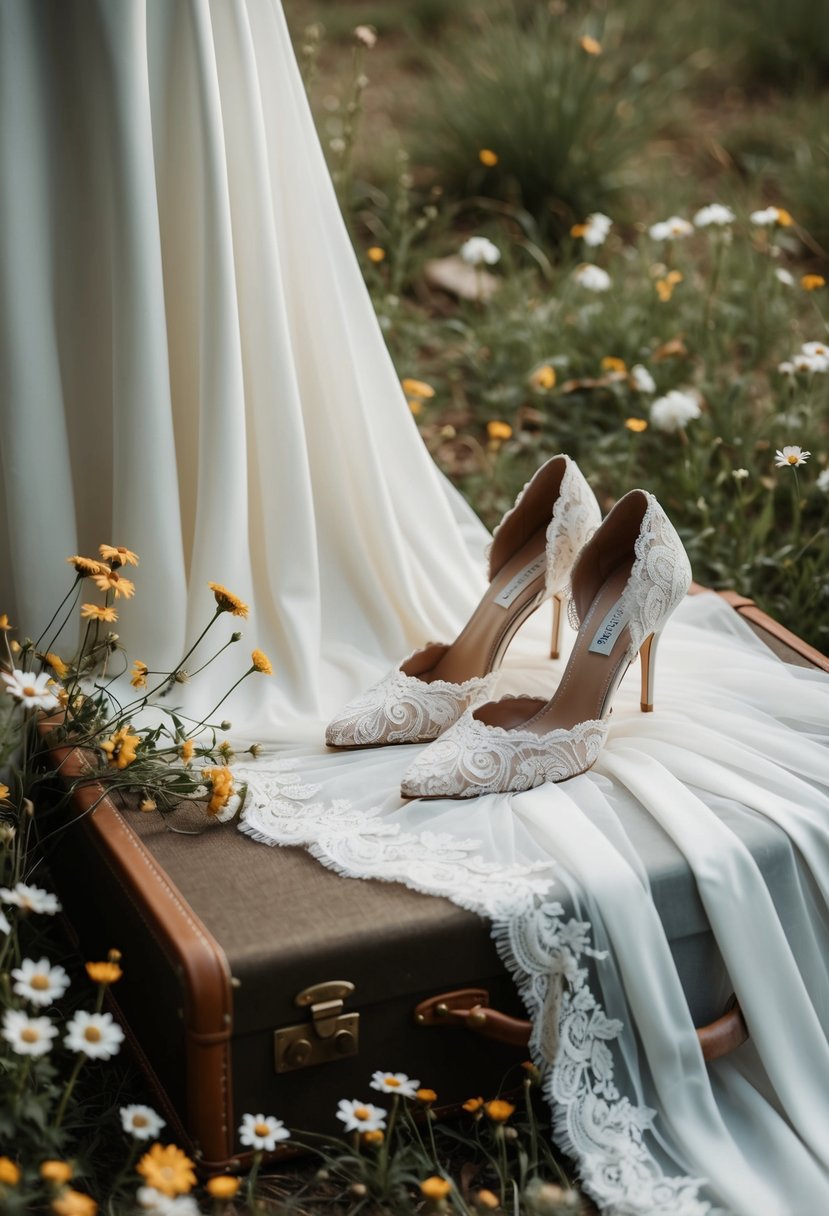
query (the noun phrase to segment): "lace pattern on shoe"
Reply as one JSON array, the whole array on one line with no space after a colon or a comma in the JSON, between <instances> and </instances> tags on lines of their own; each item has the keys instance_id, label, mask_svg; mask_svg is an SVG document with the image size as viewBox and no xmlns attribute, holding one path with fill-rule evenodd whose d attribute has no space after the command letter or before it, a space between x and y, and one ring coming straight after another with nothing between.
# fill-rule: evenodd
<instances>
[{"instance_id":1,"label":"lace pattern on shoe","mask_svg":"<svg viewBox=\"0 0 829 1216\"><path fill-rule=\"evenodd\" d=\"M377 683L352 700L326 728L326 743L330 746L370 746L379 744L429 742L457 720L467 708L487 698L494 687L497 677L495 672L457 684L438 680L429 682L407 674L398 667ZM404 663L423 652L417 649Z\"/></svg>"},{"instance_id":2,"label":"lace pattern on shoe","mask_svg":"<svg viewBox=\"0 0 829 1216\"><path fill-rule=\"evenodd\" d=\"M545 587L547 596L560 592L567 586L570 572L576 556L597 529L601 521L600 508L592 490L576 464L568 458L550 523L546 531L546 564ZM512 508L506 513L493 532L492 539L486 551L487 560L490 561L495 540L505 523L517 510L533 478L531 478L520 491ZM489 565L490 579L494 575Z\"/></svg>"},{"instance_id":3,"label":"lace pattern on shoe","mask_svg":"<svg viewBox=\"0 0 829 1216\"><path fill-rule=\"evenodd\" d=\"M608 723L597 720L582 722L572 729L557 729L540 735L532 731L491 726L478 720L471 708L444 734L414 760L405 773L401 788L405 796L468 797L500 792L520 792L548 782L560 782L585 771L592 766L602 748L608 732Z\"/></svg>"},{"instance_id":4,"label":"lace pattern on shoe","mask_svg":"<svg viewBox=\"0 0 829 1216\"><path fill-rule=\"evenodd\" d=\"M630 639L628 657L632 659L638 652L645 638L660 628L687 593L692 578L690 563L679 536L662 508L653 495L647 494L648 502L634 547L635 559L620 601L628 608ZM568 621L576 633L581 624L570 585L568 589Z\"/></svg>"},{"instance_id":5,"label":"lace pattern on shoe","mask_svg":"<svg viewBox=\"0 0 829 1216\"><path fill-rule=\"evenodd\" d=\"M560 903L550 898L553 875L550 865L500 866L482 861L479 841L434 832L406 833L387 821L380 807L358 811L349 800L319 801L320 786L301 781L290 760L263 758L254 765L233 767L248 789L241 831L264 844L304 845L324 866L347 877L401 882L413 890L443 896L493 921L492 935L500 956L513 976L533 1024L529 1052L542 1073L541 1087L553 1113L553 1138L560 1149L578 1160L580 1184L609 1216L726 1216L703 1198L701 1179L666 1175L648 1145L656 1112L619 1092L615 1079L615 1051L623 1023L608 1016L590 985L589 960L607 957L591 946L591 924L568 916Z\"/></svg>"}]
</instances>

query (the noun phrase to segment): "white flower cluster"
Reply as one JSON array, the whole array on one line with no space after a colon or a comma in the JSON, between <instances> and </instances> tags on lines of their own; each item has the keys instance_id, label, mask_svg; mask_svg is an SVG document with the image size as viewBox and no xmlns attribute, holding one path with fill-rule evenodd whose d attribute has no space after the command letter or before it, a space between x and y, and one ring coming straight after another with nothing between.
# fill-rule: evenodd
<instances>
[{"instance_id":1,"label":"white flower cluster","mask_svg":"<svg viewBox=\"0 0 829 1216\"><path fill-rule=\"evenodd\" d=\"M598 211L588 216L583 227L582 238L587 245L591 247L601 246L607 238L612 227L612 219Z\"/></svg>"},{"instance_id":2,"label":"white flower cluster","mask_svg":"<svg viewBox=\"0 0 829 1216\"><path fill-rule=\"evenodd\" d=\"M501 254L499 249L492 241L485 237L476 236L470 238L461 246L460 255L464 262L472 266L489 265L494 265L500 260Z\"/></svg>"},{"instance_id":3,"label":"white flower cluster","mask_svg":"<svg viewBox=\"0 0 829 1216\"><path fill-rule=\"evenodd\" d=\"M667 432L676 432L684 429L687 423L700 417L701 411L696 395L678 390L673 390L652 402L650 410L650 421L655 428Z\"/></svg>"},{"instance_id":4,"label":"white flower cluster","mask_svg":"<svg viewBox=\"0 0 829 1216\"><path fill-rule=\"evenodd\" d=\"M726 227L734 223L736 219L735 213L727 206L717 203L712 203L702 208L695 214L693 222L697 228L701 228L713 226Z\"/></svg>"},{"instance_id":5,"label":"white flower cluster","mask_svg":"<svg viewBox=\"0 0 829 1216\"><path fill-rule=\"evenodd\" d=\"M778 372L783 375L793 376L799 373L822 374L829 372L829 346L818 341L804 343L800 350L789 359L778 364Z\"/></svg>"},{"instance_id":6,"label":"white flower cluster","mask_svg":"<svg viewBox=\"0 0 829 1216\"><path fill-rule=\"evenodd\" d=\"M578 267L574 273L574 279L582 287L592 292L601 293L610 289L612 281L608 273L602 268L594 264L584 263Z\"/></svg>"}]
</instances>

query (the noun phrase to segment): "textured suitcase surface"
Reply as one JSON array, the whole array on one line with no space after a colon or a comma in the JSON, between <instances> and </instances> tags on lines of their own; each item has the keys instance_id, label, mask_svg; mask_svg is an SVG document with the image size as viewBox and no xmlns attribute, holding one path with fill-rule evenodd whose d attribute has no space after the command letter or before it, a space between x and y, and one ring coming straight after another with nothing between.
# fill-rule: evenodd
<instances>
[{"instance_id":1,"label":"textured suitcase surface","mask_svg":"<svg viewBox=\"0 0 829 1216\"><path fill-rule=\"evenodd\" d=\"M52 860L56 884L87 958L115 946L123 952L126 972L117 993L122 1017L172 1123L208 1164L236 1159L235 1127L246 1110L274 1112L295 1128L334 1130L338 1099L369 1096L368 1082L374 1069L404 1070L438 1091L440 1104L452 1105L480 1093L492 1095L526 1055L526 1049L487 1041L451 1026L419 1027L412 1014L421 999L468 986L487 990L491 1006L517 1018L523 1016L515 989L498 958L485 922L443 899L418 894L398 885L344 879L326 870L303 850L265 847L219 825L196 837L170 832L158 817L119 809L108 799L59 838ZM664 923L697 1026L720 1016L730 991L692 876L675 846L644 811L630 811L623 826L646 861L653 896ZM784 834L758 816L740 830L784 912L792 852ZM753 624L764 641L787 661L829 668L827 661L737 596L730 600ZM98 795L88 789L76 795L78 813ZM353 991L318 988L336 981L353 985ZM309 1004L297 1005L297 997L310 988Z\"/></svg>"}]
</instances>

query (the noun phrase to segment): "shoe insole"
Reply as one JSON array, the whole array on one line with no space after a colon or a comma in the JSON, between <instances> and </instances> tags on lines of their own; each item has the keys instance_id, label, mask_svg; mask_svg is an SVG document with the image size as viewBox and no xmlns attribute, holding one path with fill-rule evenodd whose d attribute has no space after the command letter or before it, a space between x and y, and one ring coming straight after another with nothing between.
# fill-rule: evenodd
<instances>
[{"instance_id":1,"label":"shoe insole","mask_svg":"<svg viewBox=\"0 0 829 1216\"><path fill-rule=\"evenodd\" d=\"M542 735L556 729L571 729L581 722L603 718L608 696L624 674L630 635L628 620L621 608L620 600L630 574L630 566L622 565L609 576L594 599L582 624L566 667L554 696L546 703L529 697L490 702L475 711L475 717L488 724L510 729L519 728Z\"/></svg>"},{"instance_id":2,"label":"shoe insole","mask_svg":"<svg viewBox=\"0 0 829 1216\"><path fill-rule=\"evenodd\" d=\"M457 683L486 674L497 666L510 639L540 600L544 592L546 567L546 530L540 527L498 572L462 631L435 668L419 677L427 682L436 679Z\"/></svg>"}]
</instances>

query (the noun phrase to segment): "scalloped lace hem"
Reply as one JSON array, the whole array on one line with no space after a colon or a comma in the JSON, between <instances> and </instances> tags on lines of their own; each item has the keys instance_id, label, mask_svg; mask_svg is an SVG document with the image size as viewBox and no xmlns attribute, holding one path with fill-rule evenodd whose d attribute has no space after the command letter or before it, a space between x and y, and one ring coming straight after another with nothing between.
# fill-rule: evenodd
<instances>
[{"instance_id":1,"label":"scalloped lace hem","mask_svg":"<svg viewBox=\"0 0 829 1216\"><path fill-rule=\"evenodd\" d=\"M418 892L441 896L492 921L492 935L502 961L513 976L533 1024L529 1050L542 1075L543 1091L552 1108L554 1140L561 1150L579 1160L581 1185L607 1216L721 1216L701 1194L704 1180L667 1176L645 1142L656 1112L621 1095L614 1080L613 1046L622 1031L622 1022L608 1018L590 987L586 959L606 957L591 947L591 924L566 917L562 905L549 897L554 880L553 865L503 866L482 860L479 841L433 832L404 832L385 821L381 807L358 811L349 800L313 801L322 787L301 781L291 760L236 769L248 784L248 796L240 830L265 845L302 845L326 867L345 877L398 882Z\"/></svg>"}]
</instances>

